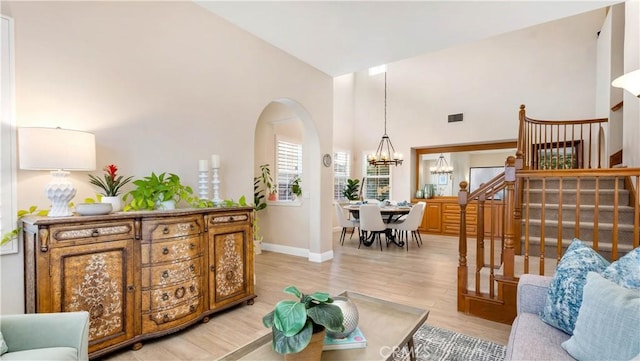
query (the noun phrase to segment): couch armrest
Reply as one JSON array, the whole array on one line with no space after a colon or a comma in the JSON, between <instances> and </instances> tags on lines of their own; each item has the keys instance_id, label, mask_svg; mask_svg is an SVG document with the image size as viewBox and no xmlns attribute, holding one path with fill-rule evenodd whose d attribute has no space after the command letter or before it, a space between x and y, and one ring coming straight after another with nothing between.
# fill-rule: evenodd
<instances>
[{"instance_id":1,"label":"couch armrest","mask_svg":"<svg viewBox=\"0 0 640 361\"><path fill-rule=\"evenodd\" d=\"M544 307L547 293L552 277L532 274L523 274L519 279L517 291L517 314L524 313L540 314Z\"/></svg>"},{"instance_id":2,"label":"couch armrest","mask_svg":"<svg viewBox=\"0 0 640 361\"><path fill-rule=\"evenodd\" d=\"M78 360L88 360L88 347L89 313L85 311L78 312L45 313L5 315L0 316L0 327L10 352L40 348L59 347L71 347L78 350Z\"/></svg>"}]
</instances>

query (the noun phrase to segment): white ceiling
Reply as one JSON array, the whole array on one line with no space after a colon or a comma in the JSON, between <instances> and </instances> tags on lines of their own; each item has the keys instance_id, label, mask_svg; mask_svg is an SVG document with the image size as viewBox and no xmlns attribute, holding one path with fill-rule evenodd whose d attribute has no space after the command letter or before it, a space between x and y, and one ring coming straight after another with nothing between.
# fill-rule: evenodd
<instances>
[{"instance_id":1,"label":"white ceiling","mask_svg":"<svg viewBox=\"0 0 640 361\"><path fill-rule=\"evenodd\" d=\"M527 1L268 1L217 1L195 0L198 4L262 39L331 76L336 76L363 70L369 67L396 61L457 45L471 42L504 33L593 10L624 1L619 0Z\"/></svg>"}]
</instances>

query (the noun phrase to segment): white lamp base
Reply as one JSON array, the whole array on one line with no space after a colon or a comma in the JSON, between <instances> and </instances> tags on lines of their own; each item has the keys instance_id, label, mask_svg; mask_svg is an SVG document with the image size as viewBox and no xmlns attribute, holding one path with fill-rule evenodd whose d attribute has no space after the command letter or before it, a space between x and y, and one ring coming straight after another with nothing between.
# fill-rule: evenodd
<instances>
[{"instance_id":1,"label":"white lamp base","mask_svg":"<svg viewBox=\"0 0 640 361\"><path fill-rule=\"evenodd\" d=\"M69 173L68 171L56 170L51 172L52 178L45 189L48 199L52 202L51 209L48 213L48 217L58 217L71 216L72 214L71 210L68 205L76 194L77 190L68 177Z\"/></svg>"}]
</instances>

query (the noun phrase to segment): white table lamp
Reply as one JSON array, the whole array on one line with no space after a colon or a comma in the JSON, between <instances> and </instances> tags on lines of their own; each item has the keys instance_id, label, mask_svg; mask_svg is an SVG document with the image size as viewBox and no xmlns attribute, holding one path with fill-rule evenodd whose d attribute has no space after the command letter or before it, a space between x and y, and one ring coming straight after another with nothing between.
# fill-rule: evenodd
<instances>
[{"instance_id":1,"label":"white table lamp","mask_svg":"<svg viewBox=\"0 0 640 361\"><path fill-rule=\"evenodd\" d=\"M640 98L640 69L632 71L621 76L617 78L612 82L612 86L625 89L636 97Z\"/></svg>"},{"instance_id":2,"label":"white table lamp","mask_svg":"<svg viewBox=\"0 0 640 361\"><path fill-rule=\"evenodd\" d=\"M18 128L19 158L20 168L26 170L51 170L52 179L45 189L48 198L52 204L48 216L53 217L69 216L73 214L68 206L76 193L76 189L69 177L69 170L91 171L96 169L95 144L95 137L93 133L55 128L37 128Z\"/></svg>"}]
</instances>

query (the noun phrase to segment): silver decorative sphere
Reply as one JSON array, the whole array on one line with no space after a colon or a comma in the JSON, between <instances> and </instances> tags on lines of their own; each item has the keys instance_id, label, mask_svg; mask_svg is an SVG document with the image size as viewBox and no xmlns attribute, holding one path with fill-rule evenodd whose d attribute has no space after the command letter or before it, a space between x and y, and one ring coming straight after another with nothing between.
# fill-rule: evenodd
<instances>
[{"instance_id":1,"label":"silver decorative sphere","mask_svg":"<svg viewBox=\"0 0 640 361\"><path fill-rule=\"evenodd\" d=\"M352 302L346 297L340 296L336 296L332 298L334 300L333 304L337 306L342 310L343 316L344 322L343 320L344 332L332 332L327 330L328 335L334 338L343 338L349 335L357 327L359 320L359 313L356 305Z\"/></svg>"}]
</instances>

